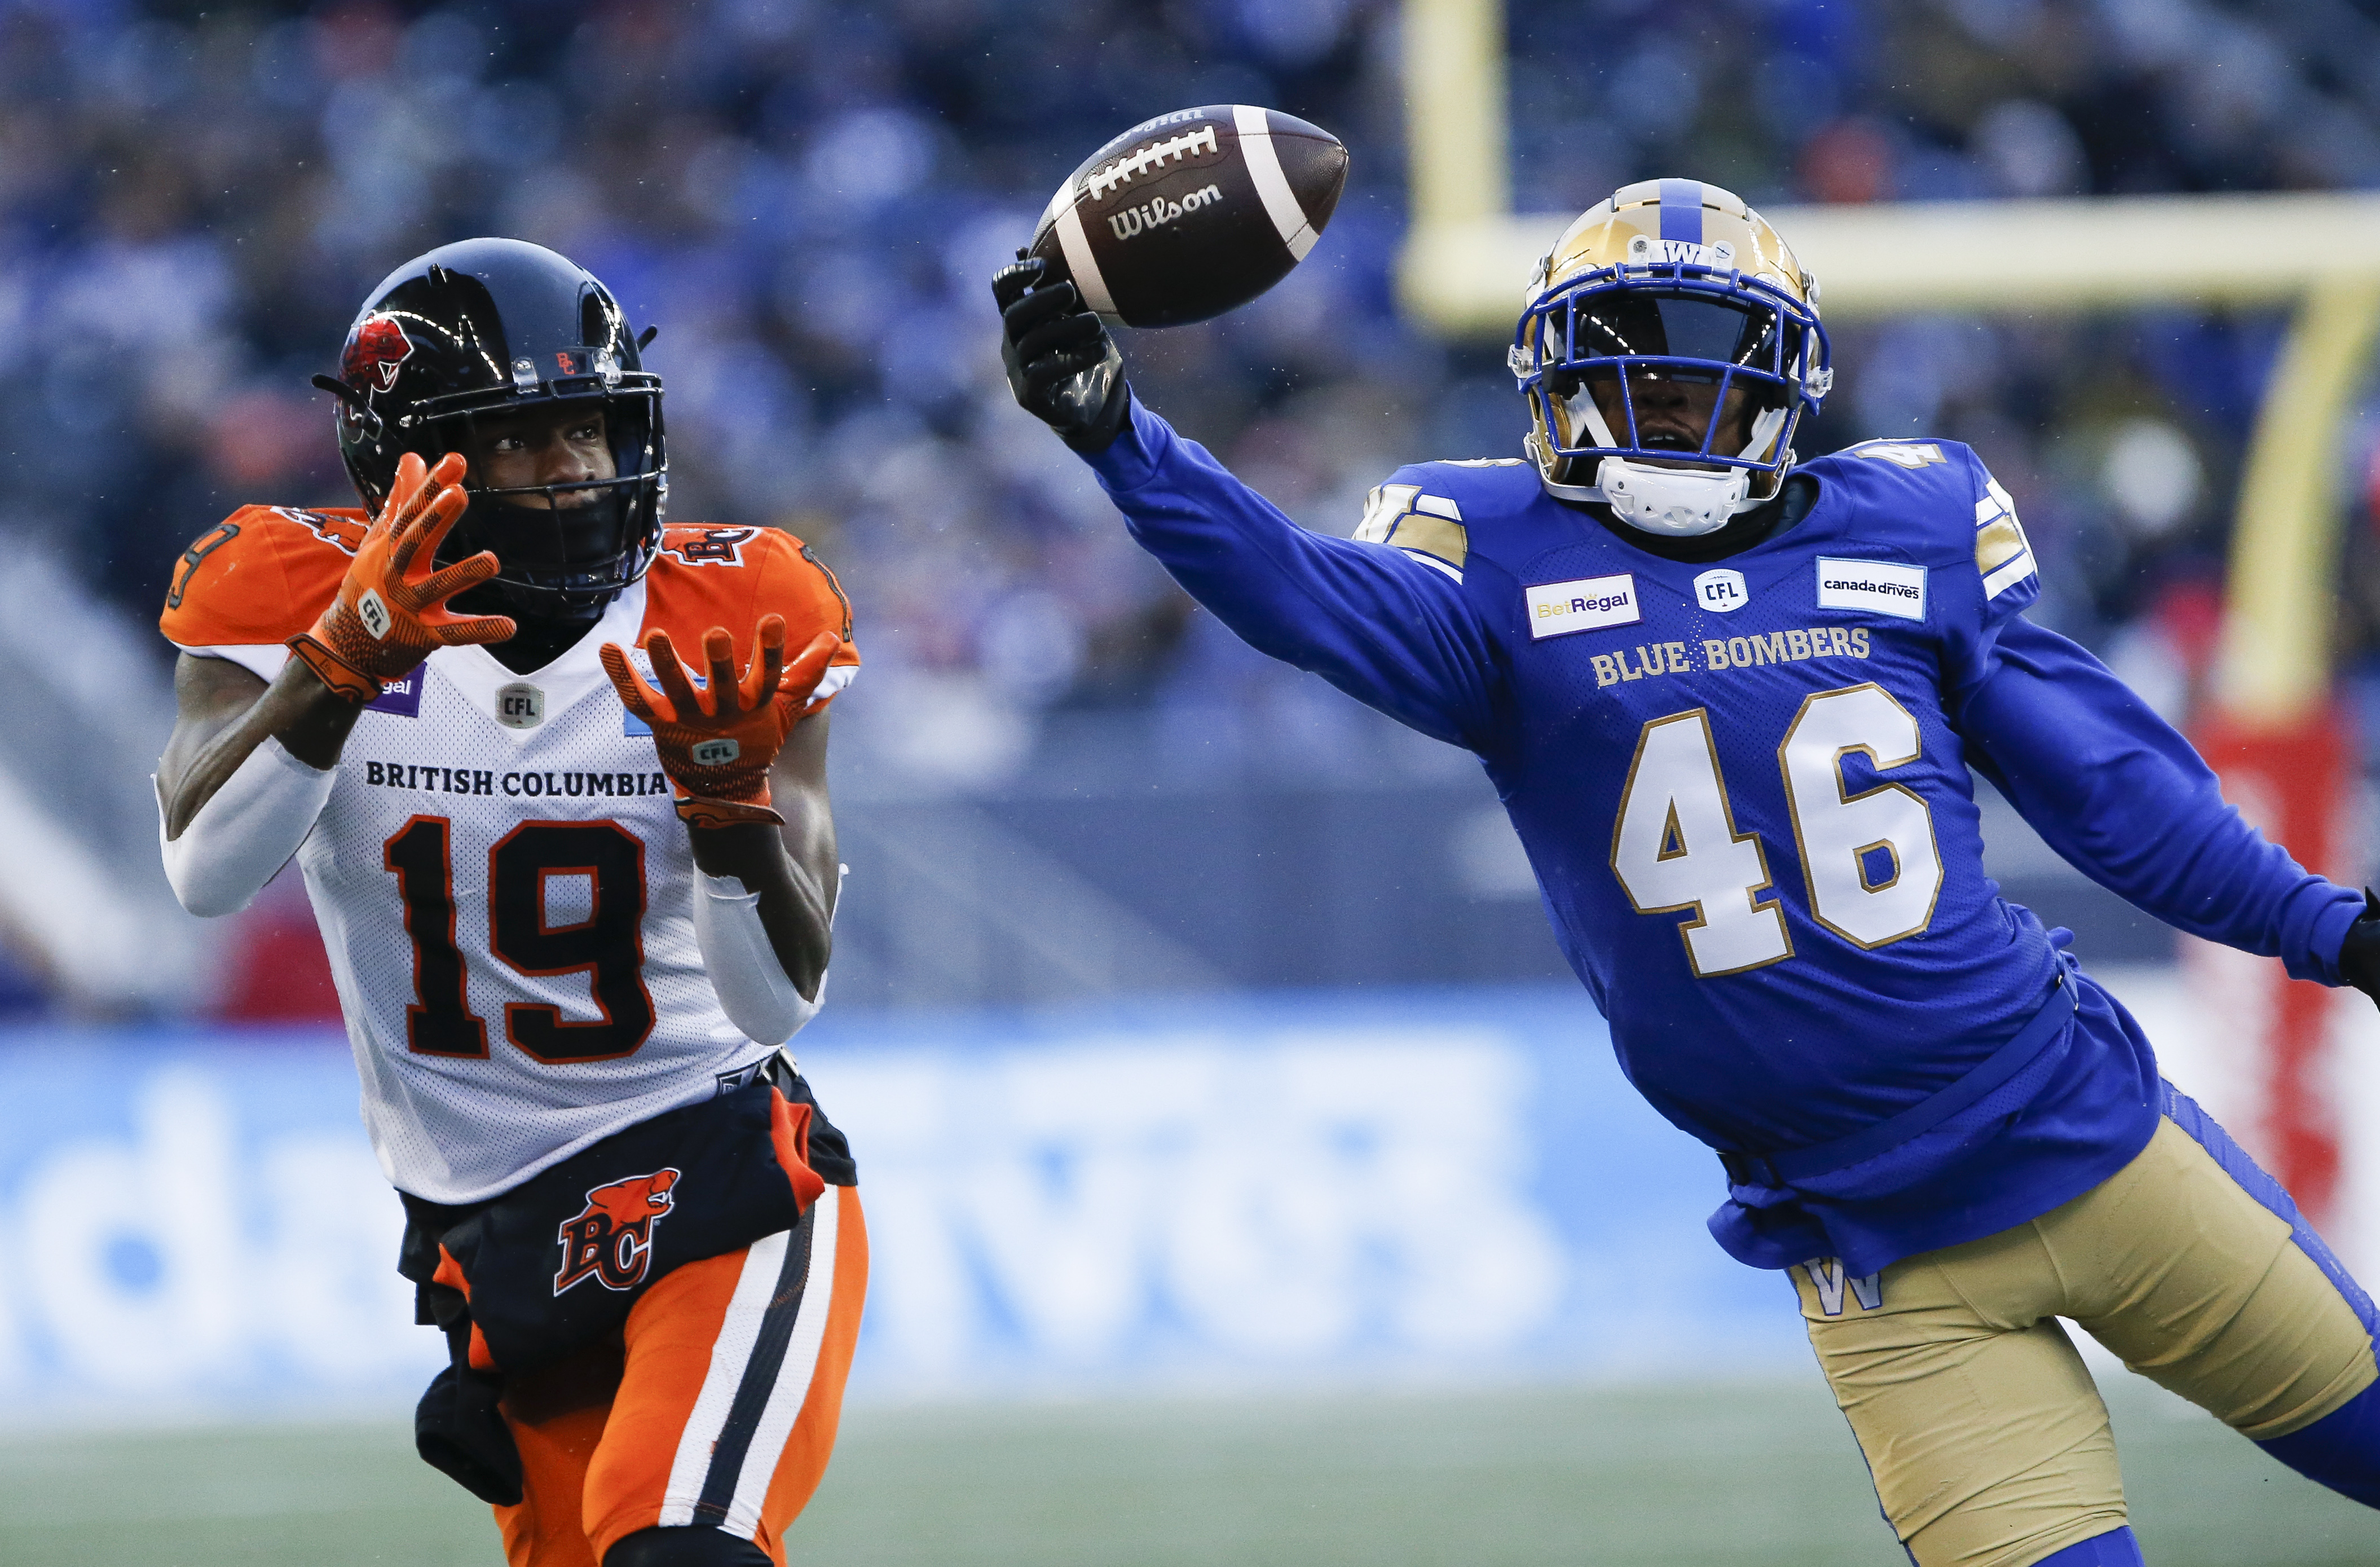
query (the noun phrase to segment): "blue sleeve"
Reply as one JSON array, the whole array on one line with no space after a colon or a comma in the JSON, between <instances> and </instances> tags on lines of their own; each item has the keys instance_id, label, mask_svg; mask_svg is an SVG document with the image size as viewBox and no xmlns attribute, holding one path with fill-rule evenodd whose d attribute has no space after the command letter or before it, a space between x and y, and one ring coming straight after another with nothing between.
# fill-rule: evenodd
<instances>
[{"instance_id":1,"label":"blue sleeve","mask_svg":"<svg viewBox=\"0 0 2380 1567\"><path fill-rule=\"evenodd\" d=\"M1501 682L1494 640L1458 580L1392 548L1305 530L1135 399L1129 424L1110 447L1087 459L1135 538L1195 599L1257 650L1316 674L1354 698L1435 738L1479 750L1488 739Z\"/></svg>"},{"instance_id":2,"label":"blue sleeve","mask_svg":"<svg viewBox=\"0 0 2380 1567\"><path fill-rule=\"evenodd\" d=\"M2016 616L2000 625L1986 673L1964 693L1955 723L1971 746L1970 758L2053 848L2095 881L2144 911L2191 934L2282 960L2292 977L2339 985L2336 958L2348 928L2362 910L2362 895L2301 869L2282 847L2269 843L2222 798L2216 778L2188 742L2084 649Z\"/></svg>"}]
</instances>

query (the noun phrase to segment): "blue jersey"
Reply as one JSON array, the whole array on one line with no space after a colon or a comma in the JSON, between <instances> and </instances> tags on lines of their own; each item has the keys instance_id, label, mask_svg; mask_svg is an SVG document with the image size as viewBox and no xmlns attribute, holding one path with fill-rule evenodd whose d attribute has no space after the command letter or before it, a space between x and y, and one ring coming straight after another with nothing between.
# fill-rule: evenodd
<instances>
[{"instance_id":1,"label":"blue jersey","mask_svg":"<svg viewBox=\"0 0 2380 1567\"><path fill-rule=\"evenodd\" d=\"M1401 469L1377 491L1353 541L1303 531L1152 414L1135 406L1131 428L1092 464L1138 538L1198 600L1259 649L1319 673L1363 701L1480 756L1532 860L1561 949L1604 1014L1627 1075L1662 1114L1728 1156L1731 1198L1712 1221L1720 1244L1756 1267L1838 1256L1853 1273L2020 1223L2098 1184L2144 1147L2158 1117L2155 1056L2128 1014L2063 960L2042 925L1985 877L1970 768L1992 777L2050 843L2096 880L2184 929L2287 959L2292 973L2337 984L2336 953L2362 899L2301 869L2240 821L2189 746L2082 650L2023 619L2039 577L2013 505L1970 450L1950 442L1879 441L1804 466L1817 496L1800 522L1717 563L1685 565L1658 556L1544 492L1534 466L1517 462L1427 463Z\"/></svg>"}]
</instances>

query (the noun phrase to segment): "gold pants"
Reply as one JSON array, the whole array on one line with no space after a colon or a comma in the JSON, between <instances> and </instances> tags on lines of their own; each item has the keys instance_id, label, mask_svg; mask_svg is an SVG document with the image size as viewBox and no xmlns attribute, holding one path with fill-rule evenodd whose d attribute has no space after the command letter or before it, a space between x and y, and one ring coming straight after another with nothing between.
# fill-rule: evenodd
<instances>
[{"instance_id":1,"label":"gold pants","mask_svg":"<svg viewBox=\"0 0 2380 1567\"><path fill-rule=\"evenodd\" d=\"M2058 1318L2071 1318L2134 1370L2204 1408L2252 1440L2284 1437L2330 1414L2380 1378L2372 1341L2355 1309L2294 1237L2291 1225L2265 1207L2170 1118L2132 1162L2098 1186L2035 1220L1978 1241L1909 1257L1867 1279L1848 1280L1829 1258L1791 1269L1811 1342L1870 1466L1884 1512L1920 1567L2022 1567L2125 1524L2127 1515L2107 1410Z\"/></svg>"}]
</instances>

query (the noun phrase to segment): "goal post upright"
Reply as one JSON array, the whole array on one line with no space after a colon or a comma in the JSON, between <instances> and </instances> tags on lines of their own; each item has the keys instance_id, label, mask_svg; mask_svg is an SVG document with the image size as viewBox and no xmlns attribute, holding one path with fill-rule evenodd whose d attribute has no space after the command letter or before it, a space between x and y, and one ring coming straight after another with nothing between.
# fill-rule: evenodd
<instances>
[{"instance_id":1,"label":"goal post upright","mask_svg":"<svg viewBox=\"0 0 2380 1567\"><path fill-rule=\"evenodd\" d=\"M1830 322L1927 310L2065 312L2163 305L2271 307L2293 312L2249 443L2226 576L2225 613L2210 702L2193 735L2235 798L2313 869L2341 870L2341 823L2355 761L2348 730L2332 695L2331 626L2345 504L2338 482L2340 446L2380 334L2380 197L2358 193L2267 193L1764 208L1821 285L1820 308ZM1502 0L1403 0L1401 22L1407 121L1409 227L1399 262L1398 297L1411 320L1449 337L1503 338L1512 331L1525 282L1572 213L1512 213ZM2330 1209L2341 1165L2328 1086L2329 998L2317 987L2287 981L2272 963L2259 966L2271 994L2236 1015L2256 1018L2264 1103L2252 1139L2312 1213Z\"/></svg>"}]
</instances>

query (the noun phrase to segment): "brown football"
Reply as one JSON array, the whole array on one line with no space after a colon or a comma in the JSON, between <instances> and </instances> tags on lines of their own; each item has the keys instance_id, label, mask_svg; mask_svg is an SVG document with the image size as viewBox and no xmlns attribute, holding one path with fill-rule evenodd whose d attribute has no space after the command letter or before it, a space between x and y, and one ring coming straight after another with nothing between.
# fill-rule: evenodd
<instances>
[{"instance_id":1,"label":"brown football","mask_svg":"<svg viewBox=\"0 0 2380 1567\"><path fill-rule=\"evenodd\" d=\"M1114 139L1084 163L1056 192L1041 218L1028 251L1074 279L1086 303L1111 322L1138 327L1175 326L1208 320L1254 299L1281 280L1307 254L1334 211L1346 181L1347 151L1335 137L1296 117L1260 107L1225 104L1184 110L1148 120Z\"/></svg>"}]
</instances>

